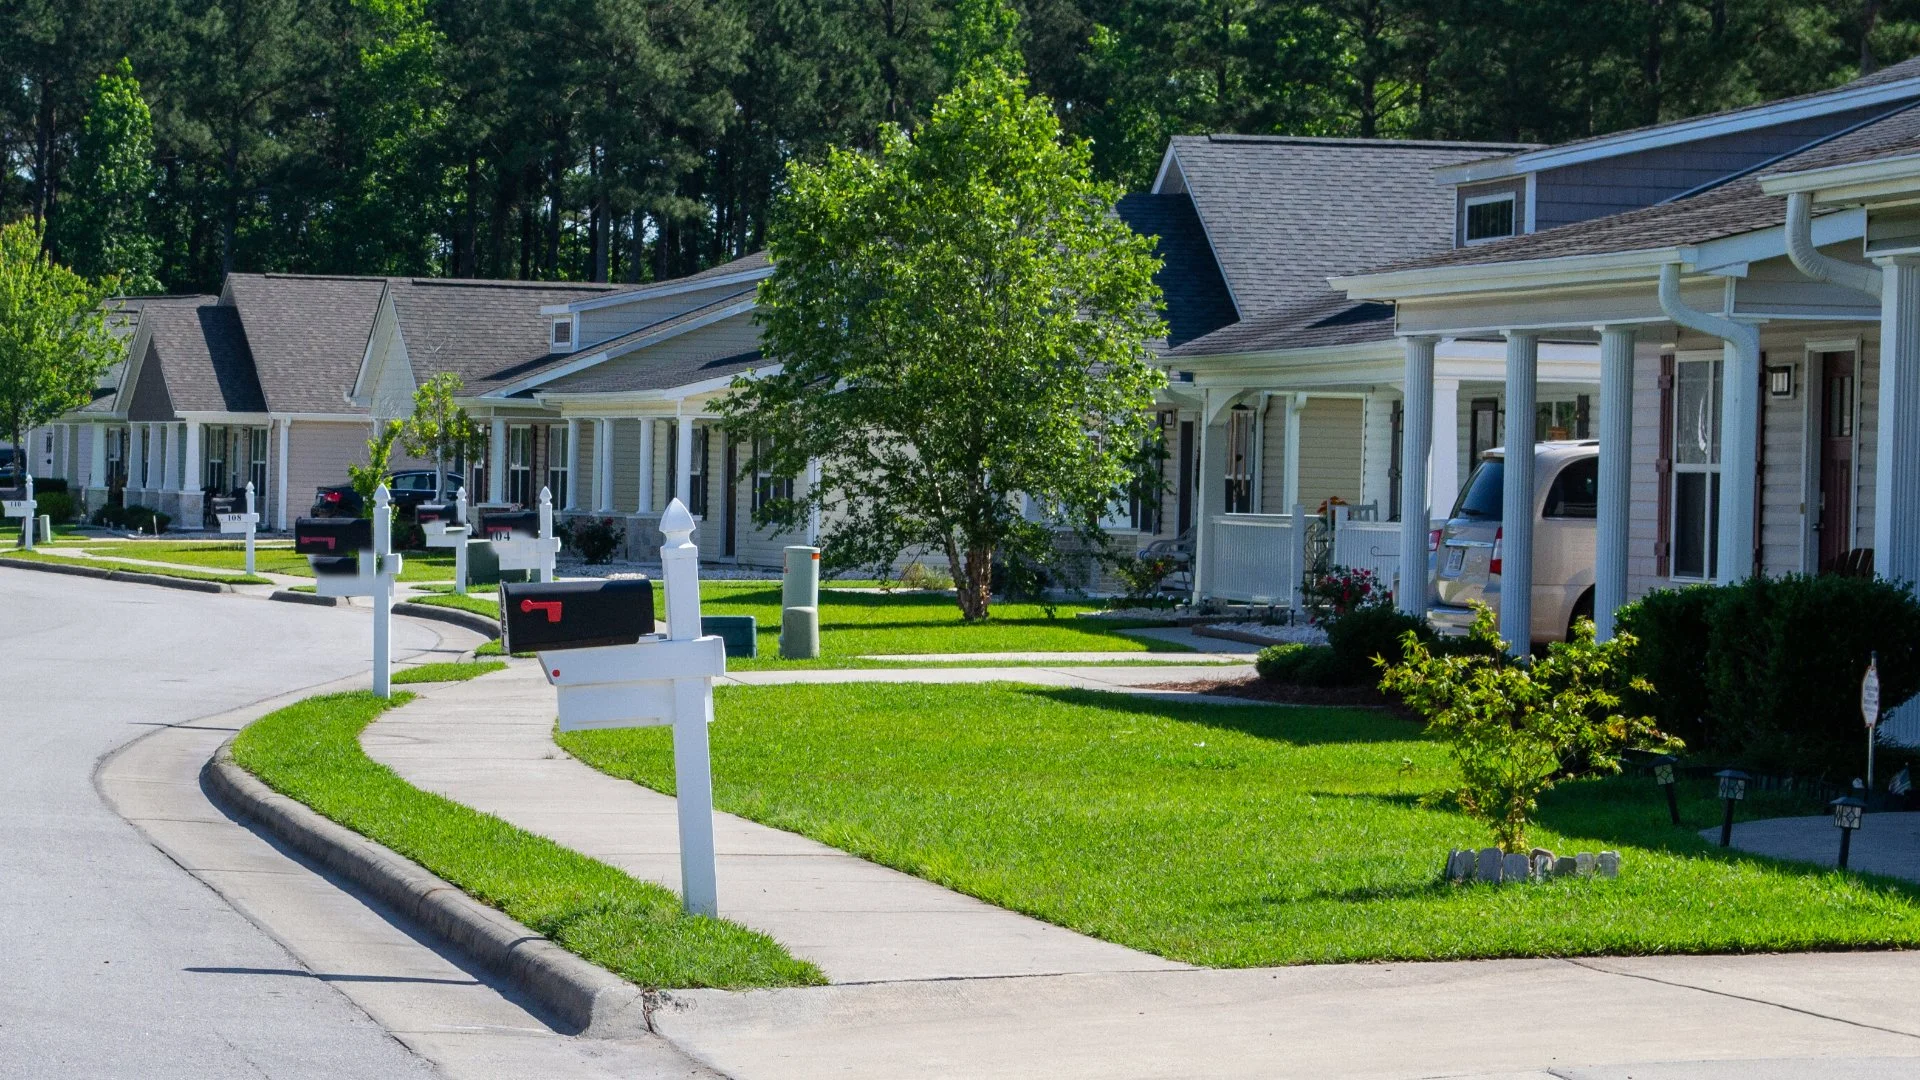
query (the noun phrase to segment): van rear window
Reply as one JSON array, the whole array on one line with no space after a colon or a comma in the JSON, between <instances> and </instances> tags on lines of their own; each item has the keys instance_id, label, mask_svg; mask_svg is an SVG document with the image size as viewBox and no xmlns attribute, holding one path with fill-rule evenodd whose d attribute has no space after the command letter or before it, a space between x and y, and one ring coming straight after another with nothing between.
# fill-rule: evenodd
<instances>
[{"instance_id":1,"label":"van rear window","mask_svg":"<svg viewBox=\"0 0 1920 1080\"><path fill-rule=\"evenodd\" d=\"M1587 458L1572 462L1559 473L1549 493L1543 516L1551 518L1597 519L1597 458Z\"/></svg>"},{"instance_id":2,"label":"van rear window","mask_svg":"<svg viewBox=\"0 0 1920 1080\"><path fill-rule=\"evenodd\" d=\"M1481 462L1470 477L1453 511L1453 517L1487 521L1500 521L1503 515L1503 492L1504 462L1499 459L1488 459Z\"/></svg>"}]
</instances>

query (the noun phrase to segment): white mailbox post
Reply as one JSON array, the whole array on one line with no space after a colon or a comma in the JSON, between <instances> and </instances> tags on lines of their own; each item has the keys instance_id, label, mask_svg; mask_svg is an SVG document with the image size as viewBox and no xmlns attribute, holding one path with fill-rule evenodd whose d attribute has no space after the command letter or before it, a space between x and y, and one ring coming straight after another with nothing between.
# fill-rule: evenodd
<instances>
[{"instance_id":1,"label":"white mailbox post","mask_svg":"<svg viewBox=\"0 0 1920 1080\"><path fill-rule=\"evenodd\" d=\"M555 561L560 542L554 532L552 498L548 488L542 487L538 497L538 535L533 537L521 536L488 537L498 558L500 571L517 570L534 571L539 582L551 582L554 578Z\"/></svg>"},{"instance_id":2,"label":"white mailbox post","mask_svg":"<svg viewBox=\"0 0 1920 1080\"><path fill-rule=\"evenodd\" d=\"M437 521L422 523L426 547L451 548L454 555L454 592L460 596L468 593L467 548L472 541L466 490L464 486L457 490L454 503L455 517L454 522Z\"/></svg>"},{"instance_id":3,"label":"white mailbox post","mask_svg":"<svg viewBox=\"0 0 1920 1080\"><path fill-rule=\"evenodd\" d=\"M542 651L538 653L548 681L557 688L559 726L561 731L670 725L673 731L678 820L684 904L690 914L717 916L712 794L708 727L713 717L713 680L725 673L725 647L721 637L701 634L697 547L689 540L695 524L685 506L675 498L664 513L660 524L666 540L661 549L667 608L667 633L644 635L634 644Z\"/></svg>"},{"instance_id":4,"label":"white mailbox post","mask_svg":"<svg viewBox=\"0 0 1920 1080\"><path fill-rule=\"evenodd\" d=\"M224 534L245 533L245 569L248 574L256 573L256 527L259 521L259 515L256 511L254 485L250 480L245 487L245 511L240 513L223 513L216 515L220 532Z\"/></svg>"},{"instance_id":5,"label":"white mailbox post","mask_svg":"<svg viewBox=\"0 0 1920 1080\"><path fill-rule=\"evenodd\" d=\"M395 597L395 582L402 570L403 558L392 551L391 496L384 483L376 490L371 523L356 519L299 519L295 525L295 551L308 555L315 572L316 594L337 597L369 596L373 603L373 692L380 697L390 697L392 608Z\"/></svg>"},{"instance_id":6,"label":"white mailbox post","mask_svg":"<svg viewBox=\"0 0 1920 1080\"><path fill-rule=\"evenodd\" d=\"M20 519L24 548L29 551L34 550L36 526L34 488L32 475L28 473L24 479L24 498L20 500L8 500L0 501L0 513L7 517Z\"/></svg>"}]
</instances>

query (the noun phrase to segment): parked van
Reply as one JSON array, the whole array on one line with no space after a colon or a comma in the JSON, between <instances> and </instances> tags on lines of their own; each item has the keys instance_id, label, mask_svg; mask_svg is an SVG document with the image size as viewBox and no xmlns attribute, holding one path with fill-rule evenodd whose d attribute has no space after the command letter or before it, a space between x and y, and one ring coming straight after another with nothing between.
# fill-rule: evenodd
<instances>
[{"instance_id":1,"label":"parked van","mask_svg":"<svg viewBox=\"0 0 1920 1080\"><path fill-rule=\"evenodd\" d=\"M1542 442L1535 446L1534 541L1531 635L1534 644L1566 639L1576 619L1593 617L1598 475L1598 443L1594 441ZM1505 450L1498 448L1486 451L1462 491L1449 519L1431 534L1432 565L1428 620L1441 634L1464 635L1473 619L1469 601L1480 601L1499 611L1504 535L1502 526Z\"/></svg>"}]
</instances>

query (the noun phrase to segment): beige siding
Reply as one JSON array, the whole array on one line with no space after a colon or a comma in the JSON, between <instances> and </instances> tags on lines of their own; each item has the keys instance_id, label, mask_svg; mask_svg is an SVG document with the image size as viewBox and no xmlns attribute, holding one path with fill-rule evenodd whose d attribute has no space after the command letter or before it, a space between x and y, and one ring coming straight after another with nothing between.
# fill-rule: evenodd
<instances>
[{"instance_id":1,"label":"beige siding","mask_svg":"<svg viewBox=\"0 0 1920 1080\"><path fill-rule=\"evenodd\" d=\"M1300 415L1300 501L1310 514L1329 498L1337 497L1349 503L1359 500L1364 451L1363 400L1350 398L1310 397Z\"/></svg>"},{"instance_id":2,"label":"beige siding","mask_svg":"<svg viewBox=\"0 0 1920 1080\"><path fill-rule=\"evenodd\" d=\"M597 424L591 420L582 420L578 427L579 448L574 457L578 467L578 474L570 477L576 493L574 500L577 510L589 511L596 509L598 501L595 497L594 469L595 463L594 450Z\"/></svg>"},{"instance_id":3,"label":"beige siding","mask_svg":"<svg viewBox=\"0 0 1920 1080\"><path fill-rule=\"evenodd\" d=\"M371 396L373 416L384 419L403 419L411 414L413 406L412 398L416 385L408 351L398 328L390 298L383 298L371 336L373 344L371 357L373 386Z\"/></svg>"},{"instance_id":4,"label":"beige siding","mask_svg":"<svg viewBox=\"0 0 1920 1080\"><path fill-rule=\"evenodd\" d=\"M287 506L289 519L305 515L311 507L315 492L320 487L346 483L349 479L348 464L365 464L368 426L364 421L335 422L313 421L294 421L289 427ZM269 460L269 484L277 474L277 462ZM270 440L269 457L278 452L277 441Z\"/></svg>"},{"instance_id":5,"label":"beige siding","mask_svg":"<svg viewBox=\"0 0 1920 1080\"><path fill-rule=\"evenodd\" d=\"M1291 510L1286 504L1286 484L1288 469L1286 454L1288 411L1288 395L1279 395L1269 399L1261 421L1262 435L1259 456L1260 489L1256 497L1255 511L1265 513L1286 513ZM1177 489L1172 506L1177 517Z\"/></svg>"},{"instance_id":6,"label":"beige siding","mask_svg":"<svg viewBox=\"0 0 1920 1080\"><path fill-rule=\"evenodd\" d=\"M658 381L649 378L649 369L664 363L717 359L752 351L759 346L758 328L749 314L742 314L704 328L691 331L656 345L624 355L549 384L545 389L562 393L577 385L597 386L618 385L623 377L631 377L638 386ZM695 374L684 380L689 383L705 381L707 377Z\"/></svg>"},{"instance_id":7,"label":"beige siding","mask_svg":"<svg viewBox=\"0 0 1920 1080\"><path fill-rule=\"evenodd\" d=\"M1659 382L1662 348L1658 343L1637 344L1632 387L1632 417L1629 530L1629 597L1637 597L1654 588L1669 584L1656 575L1657 561L1659 475L1655 469L1660 443L1660 398Z\"/></svg>"},{"instance_id":8,"label":"beige siding","mask_svg":"<svg viewBox=\"0 0 1920 1080\"><path fill-rule=\"evenodd\" d=\"M1774 399L1762 385L1761 508L1759 540L1764 571L1772 576L1814 569L1806 561L1806 503L1808 368L1803 334L1763 336L1762 343L1766 366L1790 365L1794 371L1795 394L1790 399Z\"/></svg>"},{"instance_id":9,"label":"beige siding","mask_svg":"<svg viewBox=\"0 0 1920 1080\"><path fill-rule=\"evenodd\" d=\"M1855 454L1856 466L1855 513L1852 548L1872 547L1876 499L1875 480L1877 449L1879 377L1880 370L1877 339L1869 339L1864 349L1857 382L1858 418Z\"/></svg>"}]
</instances>

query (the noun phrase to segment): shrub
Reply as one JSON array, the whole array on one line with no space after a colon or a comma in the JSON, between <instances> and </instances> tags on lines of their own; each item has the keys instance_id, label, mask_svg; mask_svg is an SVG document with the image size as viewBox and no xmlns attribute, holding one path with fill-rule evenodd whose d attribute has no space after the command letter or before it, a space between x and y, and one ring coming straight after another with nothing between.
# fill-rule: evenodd
<instances>
[{"instance_id":1,"label":"shrub","mask_svg":"<svg viewBox=\"0 0 1920 1080\"><path fill-rule=\"evenodd\" d=\"M1283 643L1265 647L1255 657L1255 667L1259 676L1269 681L1283 683L1296 682L1295 675L1304 658L1309 646L1303 643Z\"/></svg>"},{"instance_id":2,"label":"shrub","mask_svg":"<svg viewBox=\"0 0 1920 1080\"><path fill-rule=\"evenodd\" d=\"M172 520L170 516L147 507L137 505L124 508L119 515L121 521L114 523L117 527L156 535L165 532Z\"/></svg>"},{"instance_id":3,"label":"shrub","mask_svg":"<svg viewBox=\"0 0 1920 1080\"><path fill-rule=\"evenodd\" d=\"M1151 600L1158 595L1161 583L1176 567L1176 560L1166 555L1141 554L1111 559L1110 565L1113 572L1125 589L1124 596L1128 601L1141 602Z\"/></svg>"},{"instance_id":4,"label":"shrub","mask_svg":"<svg viewBox=\"0 0 1920 1080\"><path fill-rule=\"evenodd\" d=\"M921 562L907 564L897 579L897 588L913 590L946 591L954 588L953 579L948 571L932 568Z\"/></svg>"},{"instance_id":5,"label":"shrub","mask_svg":"<svg viewBox=\"0 0 1920 1080\"><path fill-rule=\"evenodd\" d=\"M1357 607L1329 621L1326 625L1328 643L1336 657L1354 673L1354 681L1364 681L1377 669L1380 660L1398 664L1403 658L1403 639L1409 632L1425 643L1431 643L1435 635L1425 620L1382 604Z\"/></svg>"},{"instance_id":6,"label":"shrub","mask_svg":"<svg viewBox=\"0 0 1920 1080\"><path fill-rule=\"evenodd\" d=\"M1392 596L1376 573L1370 569L1345 567L1335 564L1322 574L1308 576L1302 583L1302 601L1316 622L1330 621L1360 608L1390 604Z\"/></svg>"},{"instance_id":7,"label":"shrub","mask_svg":"<svg viewBox=\"0 0 1920 1080\"><path fill-rule=\"evenodd\" d=\"M623 538L620 530L612 518L593 518L574 524L571 531L571 545L587 564L603 564L611 561Z\"/></svg>"},{"instance_id":8,"label":"shrub","mask_svg":"<svg viewBox=\"0 0 1920 1080\"><path fill-rule=\"evenodd\" d=\"M1710 633L1711 611L1722 590L1708 584L1670 590L1657 590L1620 610L1615 625L1640 641L1633 658L1634 671L1650 685L1648 692L1632 692L1632 708L1652 714L1661 728L1682 739L1698 752L1717 749L1718 741L1709 727L1711 697L1707 689L1706 646Z\"/></svg>"},{"instance_id":9,"label":"shrub","mask_svg":"<svg viewBox=\"0 0 1920 1080\"><path fill-rule=\"evenodd\" d=\"M79 508L74 497L63 491L41 493L36 484L36 514L50 516L55 524L64 524L74 520L78 517Z\"/></svg>"},{"instance_id":10,"label":"shrub","mask_svg":"<svg viewBox=\"0 0 1920 1080\"><path fill-rule=\"evenodd\" d=\"M43 495L58 494L65 494L70 492L70 486L67 479L59 477L34 477L34 486L36 499Z\"/></svg>"},{"instance_id":11,"label":"shrub","mask_svg":"<svg viewBox=\"0 0 1920 1080\"><path fill-rule=\"evenodd\" d=\"M1660 731L1651 718L1623 710L1623 694L1634 686L1628 663L1636 640L1624 632L1604 643L1595 643L1591 622L1579 623L1573 642L1552 644L1544 658L1509 658L1499 638L1492 610L1480 604L1470 634L1482 647L1474 655L1438 656L1411 630L1403 637L1406 661L1387 668L1381 684L1427 718L1430 730L1444 739L1461 774L1461 785L1453 794L1463 810L1488 825L1499 847L1508 853L1526 850L1526 833L1540 795L1566 776L1579 772L1619 772L1621 751L1628 748L1671 750L1682 744Z\"/></svg>"},{"instance_id":12,"label":"shrub","mask_svg":"<svg viewBox=\"0 0 1920 1080\"><path fill-rule=\"evenodd\" d=\"M124 528L125 520L124 508L109 504L94 511L89 517L89 521L92 525L112 528Z\"/></svg>"},{"instance_id":13,"label":"shrub","mask_svg":"<svg viewBox=\"0 0 1920 1080\"><path fill-rule=\"evenodd\" d=\"M1329 646L1298 643L1284 643L1265 648L1255 657L1256 670L1261 677L1271 682L1301 686L1328 688L1352 685L1358 681L1354 669L1338 658Z\"/></svg>"}]
</instances>

